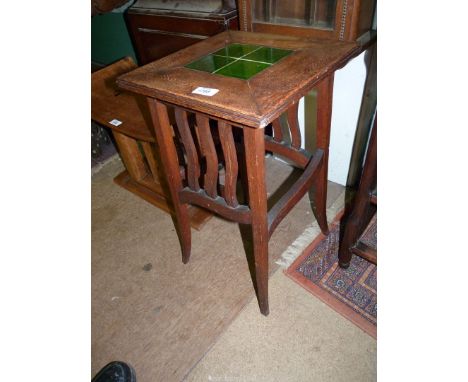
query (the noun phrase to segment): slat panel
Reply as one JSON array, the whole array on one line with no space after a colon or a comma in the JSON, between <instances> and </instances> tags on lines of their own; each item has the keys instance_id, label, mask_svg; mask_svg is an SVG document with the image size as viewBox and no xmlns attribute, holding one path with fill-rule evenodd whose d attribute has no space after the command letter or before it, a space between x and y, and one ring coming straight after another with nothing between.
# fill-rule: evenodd
<instances>
[{"instance_id":1,"label":"slat panel","mask_svg":"<svg viewBox=\"0 0 468 382\"><path fill-rule=\"evenodd\" d=\"M225 177L224 196L228 205L235 208L238 204L236 193L236 188L238 172L238 164L236 151L232 131L232 126L222 121L218 121L218 125L219 135L225 160Z\"/></svg>"},{"instance_id":2,"label":"slat panel","mask_svg":"<svg viewBox=\"0 0 468 382\"><path fill-rule=\"evenodd\" d=\"M280 118L278 118L272 122L273 132L273 139L277 142L282 142L283 140L283 135L280 120Z\"/></svg>"},{"instance_id":3,"label":"slat panel","mask_svg":"<svg viewBox=\"0 0 468 382\"><path fill-rule=\"evenodd\" d=\"M196 118L198 135L201 153L206 159L207 167L204 179L204 188L207 194L212 198L217 198L218 166L218 159L211 132L209 123L209 119L207 116L197 113Z\"/></svg>"},{"instance_id":4,"label":"slat panel","mask_svg":"<svg viewBox=\"0 0 468 382\"><path fill-rule=\"evenodd\" d=\"M200 188L198 179L200 175L200 167L197 153L188 122L187 117L187 112L178 108L175 108L175 116L180 137L184 146L186 154L187 160L187 179L189 187L197 192Z\"/></svg>"},{"instance_id":5,"label":"slat panel","mask_svg":"<svg viewBox=\"0 0 468 382\"><path fill-rule=\"evenodd\" d=\"M297 102L291 106L287 111L287 118L290 131L291 135L291 143L292 147L297 148L297 149L301 147L301 135L299 127L298 118L298 110L299 102Z\"/></svg>"}]
</instances>

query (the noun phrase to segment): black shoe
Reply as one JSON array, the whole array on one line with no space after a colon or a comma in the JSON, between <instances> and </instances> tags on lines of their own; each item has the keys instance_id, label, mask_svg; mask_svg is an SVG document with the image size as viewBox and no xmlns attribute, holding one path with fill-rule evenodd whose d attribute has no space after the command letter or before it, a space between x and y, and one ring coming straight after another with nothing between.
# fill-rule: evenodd
<instances>
[{"instance_id":1,"label":"black shoe","mask_svg":"<svg viewBox=\"0 0 468 382\"><path fill-rule=\"evenodd\" d=\"M135 373L132 367L124 362L115 361L108 364L100 370L97 374L92 380L92 382L136 382L136 378Z\"/></svg>"}]
</instances>

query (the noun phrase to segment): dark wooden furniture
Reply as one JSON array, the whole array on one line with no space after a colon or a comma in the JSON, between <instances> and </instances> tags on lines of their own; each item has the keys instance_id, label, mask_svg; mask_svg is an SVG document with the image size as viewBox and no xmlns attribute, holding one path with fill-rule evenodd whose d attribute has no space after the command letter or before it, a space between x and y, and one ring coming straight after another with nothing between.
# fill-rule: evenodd
<instances>
[{"instance_id":1,"label":"dark wooden furniture","mask_svg":"<svg viewBox=\"0 0 468 382\"><path fill-rule=\"evenodd\" d=\"M120 77L116 80L119 86L147 97L163 165L177 216L176 224L182 249L182 261L188 262L191 250L191 237L187 211L188 205L193 204L206 208L230 220L250 225L252 229L257 293L261 312L268 315L268 241L278 224L310 188L314 187L313 210L323 233L328 234L326 213L327 175L334 72L363 50L357 43L303 39L295 37L234 31L227 31ZM265 150L287 158L304 171L299 179L268 211L265 178ZM302 149L297 115L298 101L314 87L318 90L317 130L316 134L317 148L313 154ZM237 178L245 163L247 201L239 202L236 196ZM224 163L225 175L224 188L219 188L219 163ZM184 157L178 155L173 136L179 136L184 149ZM177 129L170 124L169 111L174 111L177 122ZM264 129L273 123L273 138L264 135ZM285 112L287 117L288 126L282 126L279 118ZM196 94L200 87L215 89L201 94ZM222 158L216 149L215 141L221 142ZM180 165L185 166L185 179L181 178ZM263 62L253 62L261 55Z\"/></svg>"},{"instance_id":2,"label":"dark wooden furniture","mask_svg":"<svg viewBox=\"0 0 468 382\"><path fill-rule=\"evenodd\" d=\"M373 248L363 243L359 239L367 226L376 213L377 207L377 194L376 190L377 184L377 116L375 116L370 138L367 152L358 188L349 217L346 218L344 224L344 232L341 239L338 257L339 257L339 265L344 268L348 268L353 254L360 256L377 265L377 251Z\"/></svg>"},{"instance_id":3,"label":"dark wooden furniture","mask_svg":"<svg viewBox=\"0 0 468 382\"><path fill-rule=\"evenodd\" d=\"M325 38L349 41L354 41L360 36L371 29L376 4L376 0L295 0L287 1L265 0L238 0L240 24L240 29L246 31L274 33L308 37Z\"/></svg>"},{"instance_id":4,"label":"dark wooden furniture","mask_svg":"<svg viewBox=\"0 0 468 382\"><path fill-rule=\"evenodd\" d=\"M179 0L138 0L128 10L126 15L128 28L135 46L140 64L145 64L161 58L167 55L219 33L229 29L238 29L238 21L236 5L234 0L189 1Z\"/></svg>"},{"instance_id":5,"label":"dark wooden furniture","mask_svg":"<svg viewBox=\"0 0 468 382\"><path fill-rule=\"evenodd\" d=\"M100 14L109 12L116 8L117 8L123 5L128 1L126 0L91 0L91 14L92 16Z\"/></svg>"},{"instance_id":6,"label":"dark wooden furniture","mask_svg":"<svg viewBox=\"0 0 468 382\"><path fill-rule=\"evenodd\" d=\"M168 193L163 188L159 180L159 167L157 159L157 150L154 135L150 129L151 119L146 101L143 97L124 91L116 86L115 81L119 75L129 72L137 67L131 58L127 57L105 68L92 73L92 108L91 115L92 119L102 125L111 128L112 132L126 170L119 174L114 180L119 185L168 213L173 213L173 209L164 196ZM188 211L189 219L192 227L199 230L212 215L208 211L191 205ZM122 123L116 126L110 121L118 121Z\"/></svg>"},{"instance_id":7,"label":"dark wooden furniture","mask_svg":"<svg viewBox=\"0 0 468 382\"><path fill-rule=\"evenodd\" d=\"M351 157L349 170L346 185L353 187L357 186L362 169L363 160L364 158L375 112L377 105L377 42L375 41L365 52L364 60L367 72L363 93L361 105L354 141Z\"/></svg>"}]
</instances>

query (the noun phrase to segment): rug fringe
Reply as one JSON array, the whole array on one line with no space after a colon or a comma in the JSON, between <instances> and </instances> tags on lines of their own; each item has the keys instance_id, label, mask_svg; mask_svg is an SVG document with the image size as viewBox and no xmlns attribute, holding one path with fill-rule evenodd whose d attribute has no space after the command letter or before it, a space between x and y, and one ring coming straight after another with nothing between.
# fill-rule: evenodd
<instances>
[{"instance_id":1,"label":"rug fringe","mask_svg":"<svg viewBox=\"0 0 468 382\"><path fill-rule=\"evenodd\" d=\"M97 164L91 169L91 176L97 175L96 174L100 171L101 171L103 167L104 167L110 163L115 161L117 160L121 161L120 157L118 153L116 153L104 161Z\"/></svg>"},{"instance_id":2,"label":"rug fringe","mask_svg":"<svg viewBox=\"0 0 468 382\"><path fill-rule=\"evenodd\" d=\"M279 259L275 263L281 267L286 268L290 266L294 261L302 252L307 246L320 232L318 224L313 224L305 229L299 237L284 251Z\"/></svg>"},{"instance_id":3,"label":"rug fringe","mask_svg":"<svg viewBox=\"0 0 468 382\"><path fill-rule=\"evenodd\" d=\"M275 263L283 268L288 268L294 261L305 249L321 232L316 219L314 222L304 230L292 244L286 249ZM328 223L331 223L343 208L345 203L345 197L346 193L345 190L339 195L335 201L327 210Z\"/></svg>"}]
</instances>

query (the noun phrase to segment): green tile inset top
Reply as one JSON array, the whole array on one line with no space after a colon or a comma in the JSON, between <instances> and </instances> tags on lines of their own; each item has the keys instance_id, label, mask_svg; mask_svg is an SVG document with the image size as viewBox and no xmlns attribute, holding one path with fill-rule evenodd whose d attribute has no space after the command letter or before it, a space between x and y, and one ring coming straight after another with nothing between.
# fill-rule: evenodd
<instances>
[{"instance_id":1,"label":"green tile inset top","mask_svg":"<svg viewBox=\"0 0 468 382\"><path fill-rule=\"evenodd\" d=\"M188 68L209 72L211 73L227 65L235 60L234 58L224 57L221 56L207 55L198 60L191 63L185 66Z\"/></svg>"},{"instance_id":2,"label":"green tile inset top","mask_svg":"<svg viewBox=\"0 0 468 382\"><path fill-rule=\"evenodd\" d=\"M231 44L211 54L205 56L185 66L188 68L226 76L244 79L248 79L274 64L282 58L287 56L293 52L291 50L287 50L255 45L241 44Z\"/></svg>"}]
</instances>

